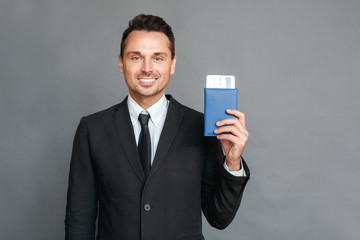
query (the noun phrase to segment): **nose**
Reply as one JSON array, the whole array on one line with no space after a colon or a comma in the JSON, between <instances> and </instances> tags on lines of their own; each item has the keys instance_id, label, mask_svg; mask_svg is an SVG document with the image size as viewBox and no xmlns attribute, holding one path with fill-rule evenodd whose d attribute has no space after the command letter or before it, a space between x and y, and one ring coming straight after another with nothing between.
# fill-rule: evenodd
<instances>
[{"instance_id":1,"label":"nose","mask_svg":"<svg viewBox=\"0 0 360 240\"><path fill-rule=\"evenodd\" d=\"M143 62L141 70L146 73L152 72L153 70L153 65L151 59L145 59Z\"/></svg>"}]
</instances>

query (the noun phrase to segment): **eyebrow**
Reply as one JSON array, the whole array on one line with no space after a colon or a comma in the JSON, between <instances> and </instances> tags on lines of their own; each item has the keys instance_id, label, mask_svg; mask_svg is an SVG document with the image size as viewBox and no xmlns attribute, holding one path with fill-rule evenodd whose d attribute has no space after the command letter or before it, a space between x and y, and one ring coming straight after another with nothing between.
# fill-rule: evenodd
<instances>
[{"instance_id":1,"label":"eyebrow","mask_svg":"<svg viewBox=\"0 0 360 240\"><path fill-rule=\"evenodd\" d=\"M156 52L153 54L157 56L160 55L167 55L167 53L163 52Z\"/></svg>"},{"instance_id":2,"label":"eyebrow","mask_svg":"<svg viewBox=\"0 0 360 240\"><path fill-rule=\"evenodd\" d=\"M156 56L163 55L167 55L167 53L165 52L155 52L152 54ZM131 51L127 53L127 55L134 54L141 55L141 52L139 51Z\"/></svg>"},{"instance_id":3,"label":"eyebrow","mask_svg":"<svg viewBox=\"0 0 360 240\"><path fill-rule=\"evenodd\" d=\"M140 55L142 53L139 51L131 51L127 53L127 55L134 54Z\"/></svg>"}]
</instances>

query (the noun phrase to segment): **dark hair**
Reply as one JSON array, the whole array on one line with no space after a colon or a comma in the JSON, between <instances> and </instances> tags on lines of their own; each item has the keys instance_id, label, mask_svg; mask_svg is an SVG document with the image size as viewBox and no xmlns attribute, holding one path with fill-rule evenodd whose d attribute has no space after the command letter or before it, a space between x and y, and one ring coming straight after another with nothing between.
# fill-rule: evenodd
<instances>
[{"instance_id":1,"label":"dark hair","mask_svg":"<svg viewBox=\"0 0 360 240\"><path fill-rule=\"evenodd\" d=\"M120 55L122 59L123 57L123 52L126 46L126 40L128 36L132 31L137 30L144 30L150 32L150 31L161 32L165 34L168 38L170 43L169 47L171 52L171 58L173 59L175 55L175 39L171 26L166 23L161 17L150 15L141 14L136 16L130 21L128 26L123 33L123 34L120 47Z\"/></svg>"}]
</instances>

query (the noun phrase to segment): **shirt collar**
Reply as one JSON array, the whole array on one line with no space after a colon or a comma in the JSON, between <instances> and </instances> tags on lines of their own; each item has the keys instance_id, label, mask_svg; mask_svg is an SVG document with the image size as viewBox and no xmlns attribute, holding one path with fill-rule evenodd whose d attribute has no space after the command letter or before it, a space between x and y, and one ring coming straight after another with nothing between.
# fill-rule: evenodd
<instances>
[{"instance_id":1,"label":"shirt collar","mask_svg":"<svg viewBox=\"0 0 360 240\"><path fill-rule=\"evenodd\" d=\"M133 126L137 123L139 114L143 111L147 111L150 115L150 118L154 125L157 125L168 106L168 102L169 102L166 98L164 94L163 95L159 101L158 101L146 110L145 110L135 102L135 101L129 94L127 102L130 116L131 120Z\"/></svg>"}]
</instances>

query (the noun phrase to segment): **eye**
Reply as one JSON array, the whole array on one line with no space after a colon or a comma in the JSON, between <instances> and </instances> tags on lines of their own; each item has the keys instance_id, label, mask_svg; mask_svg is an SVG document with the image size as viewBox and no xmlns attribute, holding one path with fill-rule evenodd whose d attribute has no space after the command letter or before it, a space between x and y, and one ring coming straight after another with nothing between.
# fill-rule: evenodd
<instances>
[{"instance_id":1,"label":"eye","mask_svg":"<svg viewBox=\"0 0 360 240\"><path fill-rule=\"evenodd\" d=\"M140 59L140 57L138 56L132 56L130 59L133 61L139 61Z\"/></svg>"},{"instance_id":2,"label":"eye","mask_svg":"<svg viewBox=\"0 0 360 240\"><path fill-rule=\"evenodd\" d=\"M161 57L155 57L154 60L158 62L163 61L163 58Z\"/></svg>"}]
</instances>

